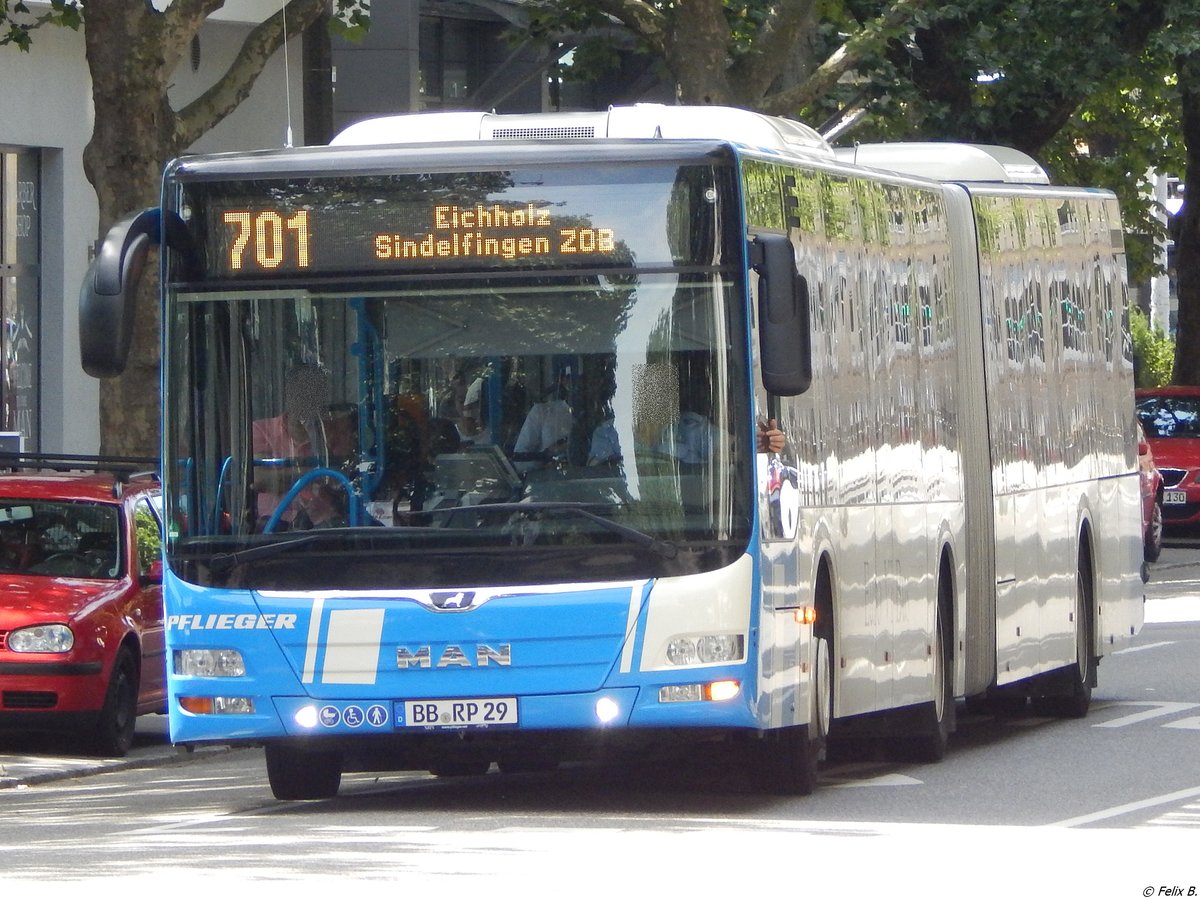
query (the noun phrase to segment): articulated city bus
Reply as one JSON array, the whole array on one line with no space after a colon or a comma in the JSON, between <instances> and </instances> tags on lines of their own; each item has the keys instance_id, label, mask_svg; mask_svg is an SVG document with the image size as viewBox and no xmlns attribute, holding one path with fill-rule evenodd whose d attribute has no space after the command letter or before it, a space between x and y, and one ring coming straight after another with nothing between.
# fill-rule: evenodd
<instances>
[{"instance_id":1,"label":"articulated city bus","mask_svg":"<svg viewBox=\"0 0 1200 900\"><path fill-rule=\"evenodd\" d=\"M166 168L161 207L131 216L110 230L80 296L84 369L102 377L123 369L136 277L149 244L162 247L165 551L170 730L174 743L262 743L274 795L296 799L334 796L344 772L413 769L448 775L538 769L642 744L720 742L766 791L809 793L826 750L871 740L910 760L942 757L958 703L1030 703L1039 714L1085 715L1100 659L1141 627L1141 531L1122 231L1115 197L1099 190L1053 187L1034 161L1004 148L948 144L874 145L839 152L799 123L734 109L638 105L587 114L431 113L363 121L325 147L181 157Z\"/></svg>"}]
</instances>

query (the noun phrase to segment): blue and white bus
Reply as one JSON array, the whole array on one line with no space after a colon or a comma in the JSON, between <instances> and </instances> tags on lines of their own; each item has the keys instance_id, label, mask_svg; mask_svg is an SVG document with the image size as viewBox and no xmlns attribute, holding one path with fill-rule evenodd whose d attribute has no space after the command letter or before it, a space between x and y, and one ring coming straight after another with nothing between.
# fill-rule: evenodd
<instances>
[{"instance_id":1,"label":"blue and white bus","mask_svg":"<svg viewBox=\"0 0 1200 900\"><path fill-rule=\"evenodd\" d=\"M109 231L81 294L82 360L92 375L123 369L137 277L150 244L161 246L169 728L174 743L263 744L271 788L283 800L334 796L344 772L414 769L449 775L539 769L642 742L719 741L741 754L764 791L809 793L826 749L870 739L911 760L942 757L959 703L1030 703L1039 714L1084 716L1102 655L1128 642L1142 624L1140 511L1121 217L1111 193L1051 186L1037 163L1008 149L951 144L875 145L837 152L806 126L741 110L640 105L587 114L426 113L360 122L325 147L181 157L166 168L161 207L131 216Z\"/></svg>"}]
</instances>

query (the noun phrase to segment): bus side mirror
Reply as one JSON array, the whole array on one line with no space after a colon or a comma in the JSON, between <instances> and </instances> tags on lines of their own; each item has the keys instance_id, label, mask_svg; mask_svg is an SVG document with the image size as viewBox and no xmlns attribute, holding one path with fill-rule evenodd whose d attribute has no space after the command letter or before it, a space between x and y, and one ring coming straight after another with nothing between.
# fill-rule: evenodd
<instances>
[{"instance_id":1,"label":"bus side mirror","mask_svg":"<svg viewBox=\"0 0 1200 900\"><path fill-rule=\"evenodd\" d=\"M134 214L113 225L102 242L96 257L90 265L80 292L79 313L81 364L86 373L98 378L117 376L124 371L132 338L138 288L151 244L165 243L165 247L180 254L178 270L182 276L190 276L196 267L196 253L190 233L177 214L152 208Z\"/></svg>"},{"instance_id":2,"label":"bus side mirror","mask_svg":"<svg viewBox=\"0 0 1200 900\"><path fill-rule=\"evenodd\" d=\"M79 327L81 362L85 373L98 378L112 377L121 374L125 367L133 333L136 294L151 242L157 243L161 217L157 208L141 211L114 224L105 237L85 276L79 299Z\"/></svg>"},{"instance_id":3,"label":"bus side mirror","mask_svg":"<svg viewBox=\"0 0 1200 900\"><path fill-rule=\"evenodd\" d=\"M761 234L754 237L749 247L751 264L759 276L758 309L762 383L769 393L779 396L796 396L808 390L812 377L808 282L797 272L793 245L785 235Z\"/></svg>"}]
</instances>

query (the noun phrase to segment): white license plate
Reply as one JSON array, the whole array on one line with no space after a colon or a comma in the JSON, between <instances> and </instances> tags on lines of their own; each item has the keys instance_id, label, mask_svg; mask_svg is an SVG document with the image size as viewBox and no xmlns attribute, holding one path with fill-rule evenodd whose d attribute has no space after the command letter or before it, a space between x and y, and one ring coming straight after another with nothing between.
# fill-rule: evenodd
<instances>
[{"instance_id":1,"label":"white license plate","mask_svg":"<svg viewBox=\"0 0 1200 900\"><path fill-rule=\"evenodd\" d=\"M1181 505L1187 502L1186 492L1177 490L1164 491L1163 498L1164 505Z\"/></svg>"},{"instance_id":2,"label":"white license plate","mask_svg":"<svg viewBox=\"0 0 1200 900\"><path fill-rule=\"evenodd\" d=\"M518 725L517 701L515 697L476 698L403 701L403 726L425 728L461 728Z\"/></svg>"}]
</instances>

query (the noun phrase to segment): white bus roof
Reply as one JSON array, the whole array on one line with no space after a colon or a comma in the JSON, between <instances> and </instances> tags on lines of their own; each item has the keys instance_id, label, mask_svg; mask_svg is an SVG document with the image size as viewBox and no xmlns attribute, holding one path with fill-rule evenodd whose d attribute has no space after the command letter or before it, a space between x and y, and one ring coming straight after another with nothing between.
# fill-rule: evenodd
<instances>
[{"instance_id":1,"label":"white bus roof","mask_svg":"<svg viewBox=\"0 0 1200 900\"><path fill-rule=\"evenodd\" d=\"M1023 152L1005 146L943 142L864 143L851 148L839 148L835 151L838 159L856 165L888 170L940 181L1021 183L1026 184L1050 184L1049 177L1040 164Z\"/></svg>"},{"instance_id":2,"label":"white bus roof","mask_svg":"<svg viewBox=\"0 0 1200 900\"><path fill-rule=\"evenodd\" d=\"M500 114L485 112L430 112L372 118L350 125L331 140L331 145L395 144L515 139L526 140L612 138L711 139L732 141L746 146L773 151L796 151L832 158L834 150L813 128L794 121L737 108L714 106L671 106L650 103L610 107L607 111L522 114Z\"/></svg>"}]
</instances>

